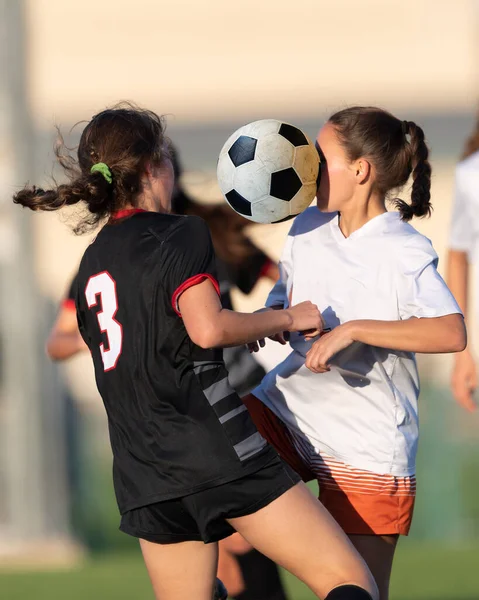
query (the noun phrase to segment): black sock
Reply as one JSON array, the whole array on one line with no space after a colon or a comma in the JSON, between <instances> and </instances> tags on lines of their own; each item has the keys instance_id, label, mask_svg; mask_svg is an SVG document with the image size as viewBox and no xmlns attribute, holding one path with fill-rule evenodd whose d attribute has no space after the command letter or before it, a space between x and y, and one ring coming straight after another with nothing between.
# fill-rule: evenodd
<instances>
[{"instance_id":1,"label":"black sock","mask_svg":"<svg viewBox=\"0 0 479 600\"><path fill-rule=\"evenodd\" d=\"M333 589L327 596L324 600L372 600L371 595L364 589L354 585L343 585Z\"/></svg>"},{"instance_id":2,"label":"black sock","mask_svg":"<svg viewBox=\"0 0 479 600\"><path fill-rule=\"evenodd\" d=\"M242 574L245 584L245 590L240 594L235 596L235 600L287 600L287 598L280 577L278 568L276 564L258 551L254 549L242 555L236 555Z\"/></svg>"}]
</instances>

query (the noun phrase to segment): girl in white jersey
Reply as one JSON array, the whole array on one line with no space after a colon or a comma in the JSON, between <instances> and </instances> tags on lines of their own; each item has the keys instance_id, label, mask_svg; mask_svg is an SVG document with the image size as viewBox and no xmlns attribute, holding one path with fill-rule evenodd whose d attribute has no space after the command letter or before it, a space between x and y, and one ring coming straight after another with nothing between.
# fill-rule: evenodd
<instances>
[{"instance_id":1,"label":"girl in white jersey","mask_svg":"<svg viewBox=\"0 0 479 600\"><path fill-rule=\"evenodd\" d=\"M479 220L478 216L479 202L479 113L475 129L466 142L462 158L456 169L454 197L454 206L452 215L448 258L447 279L451 290L457 300L467 320L468 312L467 300L469 284L469 265L474 263L476 274L476 282L479 281L477 275L479 251ZM452 375L452 391L457 402L467 410L472 412L477 410L477 404L474 398L474 393L478 385L476 362L471 350L468 348L456 355Z\"/></svg>"},{"instance_id":2,"label":"girl in white jersey","mask_svg":"<svg viewBox=\"0 0 479 600\"><path fill-rule=\"evenodd\" d=\"M353 541L376 577L382 600L387 599L391 566L398 535L409 533L415 494L415 460L418 437L417 405L419 384L414 352L437 353L462 351L466 344L466 332L460 309L436 269L438 258L430 242L407 223L412 217L430 215L430 168L423 130L413 122L401 121L379 108L354 107L334 114L320 131L316 142L323 166L316 205L295 218L281 260L281 277L267 300L267 307L280 308L309 299L319 306L324 320L324 333L312 343L297 335L290 336L291 354L263 379L262 383L245 401L261 432L305 479L318 479L322 501ZM387 212L386 201L391 190L404 186L412 172L411 204L395 199L396 212Z\"/></svg>"}]
</instances>

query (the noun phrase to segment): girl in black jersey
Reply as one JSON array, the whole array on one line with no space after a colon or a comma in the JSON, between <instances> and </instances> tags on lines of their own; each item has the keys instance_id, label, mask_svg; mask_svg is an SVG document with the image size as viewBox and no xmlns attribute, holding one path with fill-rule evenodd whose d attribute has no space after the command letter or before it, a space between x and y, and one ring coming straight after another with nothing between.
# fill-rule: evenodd
<instances>
[{"instance_id":1,"label":"girl in black jersey","mask_svg":"<svg viewBox=\"0 0 479 600\"><path fill-rule=\"evenodd\" d=\"M230 208L221 198L221 191L217 189L218 201L211 205L202 203L196 194L191 195L184 189L182 168L175 148L171 144L170 149L175 178L175 188L172 199L172 213L199 216L205 220L210 230L215 251L222 307L232 310L231 287L236 286L245 294L249 294L262 276L276 281L279 276L278 266L248 239L244 231L249 222ZM219 548L218 575L225 584L231 598L239 600L286 600L287 596L276 564L248 544L238 533L220 541ZM77 279L75 275L62 302L46 344L47 353L52 360L62 361L88 349L79 331L76 317L75 292ZM230 384L240 396L244 396L260 383L266 372L249 351L246 345L225 348L223 355Z\"/></svg>"},{"instance_id":2,"label":"girl in black jersey","mask_svg":"<svg viewBox=\"0 0 479 600\"><path fill-rule=\"evenodd\" d=\"M121 514L121 530L138 537L157 598L162 600L190 598L210 600L215 580L218 541L236 529L255 547L299 577L320 597L329 600L377 600L377 590L369 571L342 531L290 468L285 465L257 431L237 394L229 386L220 348L245 343L284 331L305 331L317 336L322 319L316 307L307 301L288 309L245 314L223 309L219 300L212 244L206 225L200 218L169 215L174 178L162 119L153 113L125 105L98 113L84 129L78 149L78 162L59 153L59 160L71 177L70 182L47 191L32 186L15 194L14 201L33 210L56 210L82 201L89 212L75 230L81 231L104 220L105 224L84 254L79 269L75 301L80 332L92 354L97 385L107 411L112 449L115 491Z\"/></svg>"}]
</instances>

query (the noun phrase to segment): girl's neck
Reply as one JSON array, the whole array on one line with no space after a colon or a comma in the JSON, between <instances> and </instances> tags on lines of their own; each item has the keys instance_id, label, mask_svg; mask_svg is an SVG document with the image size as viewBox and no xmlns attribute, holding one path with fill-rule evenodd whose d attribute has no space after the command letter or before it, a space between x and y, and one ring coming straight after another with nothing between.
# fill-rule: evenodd
<instances>
[{"instance_id":1,"label":"girl's neck","mask_svg":"<svg viewBox=\"0 0 479 600\"><path fill-rule=\"evenodd\" d=\"M369 221L379 215L387 212L384 199L371 197L365 202L357 202L353 200L340 211L340 215L339 226L342 233L346 238L359 229Z\"/></svg>"},{"instance_id":2,"label":"girl's neck","mask_svg":"<svg viewBox=\"0 0 479 600\"><path fill-rule=\"evenodd\" d=\"M146 211L155 212L162 212L160 213L170 212L170 202L164 193L154 196L146 191L144 191L136 197L135 207L132 206L132 208L139 208Z\"/></svg>"}]
</instances>

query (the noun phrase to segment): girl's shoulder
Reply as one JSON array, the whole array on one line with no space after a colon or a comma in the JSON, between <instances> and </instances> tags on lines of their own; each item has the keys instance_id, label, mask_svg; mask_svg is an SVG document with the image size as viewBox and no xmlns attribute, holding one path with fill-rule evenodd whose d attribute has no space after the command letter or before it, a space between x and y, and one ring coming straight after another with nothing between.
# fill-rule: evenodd
<instances>
[{"instance_id":1,"label":"girl's shoulder","mask_svg":"<svg viewBox=\"0 0 479 600\"><path fill-rule=\"evenodd\" d=\"M324 225L330 222L335 218L337 218L337 212L329 213L321 212L316 206L311 206L297 216L294 221L290 231L290 235L298 235L307 233Z\"/></svg>"},{"instance_id":2,"label":"girl's shoulder","mask_svg":"<svg viewBox=\"0 0 479 600\"><path fill-rule=\"evenodd\" d=\"M388 224L387 232L390 238L396 240L400 243L408 243L414 245L431 245L431 240L418 231L411 223L403 221L399 216L395 219L391 219Z\"/></svg>"},{"instance_id":3,"label":"girl's shoulder","mask_svg":"<svg viewBox=\"0 0 479 600\"><path fill-rule=\"evenodd\" d=\"M403 269L407 270L415 266L432 262L437 263L438 257L431 240L421 233L411 224L398 219L391 227L386 238L389 246L388 253L395 257L395 262Z\"/></svg>"}]
</instances>

